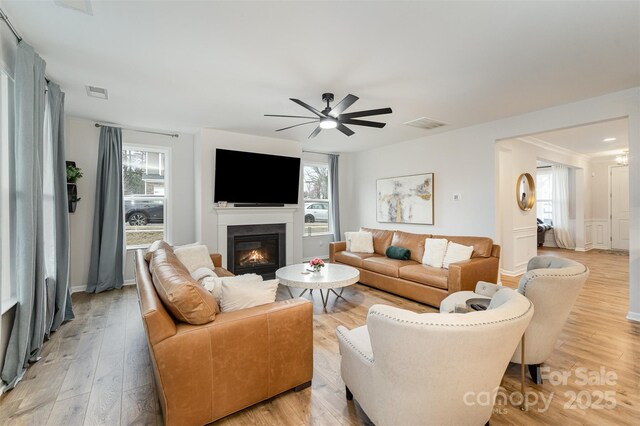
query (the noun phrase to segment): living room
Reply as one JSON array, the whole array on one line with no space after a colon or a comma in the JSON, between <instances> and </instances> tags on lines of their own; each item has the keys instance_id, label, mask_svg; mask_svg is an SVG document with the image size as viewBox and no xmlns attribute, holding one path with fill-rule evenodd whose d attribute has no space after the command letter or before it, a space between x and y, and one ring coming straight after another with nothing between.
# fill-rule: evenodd
<instances>
[{"instance_id":1,"label":"living room","mask_svg":"<svg viewBox=\"0 0 640 426\"><path fill-rule=\"evenodd\" d=\"M640 161L634 153L640 150L640 2L157 2L70 0L28 2L1 0L0 38L2 161L2 298L0 419L6 424L202 424L214 421L221 424L443 424L634 423L638 417L640 304ZM198 277L218 313L204 320L174 312L158 286L154 262L190 264L179 253L195 253L192 243L206 251L202 265L216 276ZM248 376L224 374L262 344L262 336L222 329L249 312L284 321L267 339L270 356L283 362L263 368L281 375L262 390L261 368L238 367ZM483 315L501 325L500 315L510 315L512 326L451 340L443 333L435 350L427 335L412 329L387 330L383 317L411 323L484 324ZM45 123L29 139L21 129L25 122L20 55L25 47L42 67L39 84L49 88L33 121ZM273 302L223 301L215 291L231 291L230 275L257 274ZM535 175L569 166L568 219L559 217L558 197L546 200ZM511 291L532 277L549 279L535 266L565 271L576 292L541 294ZM178 340L189 327L247 353L206 361L196 350L199 340ZM536 348L535 333L541 313L553 319L543 360L535 361L524 347ZM487 357L461 357L451 352L478 354L498 336L504 336L482 378L446 362L482 369ZM620 166L627 174L622 209L614 210L610 200L618 187L610 172ZM412 343L399 358L384 359L396 336ZM472 299L495 300L485 311L458 315ZM381 366L373 384L360 371L362 359ZM25 139L40 149L36 163L24 162ZM544 247L538 247L537 217L550 224ZM471 403L465 395L490 389L489 404ZM38 323L43 298L50 301L40 332L27 331ZM177 373L212 382L171 384ZM252 300L260 292L251 284L236 290ZM598 372L601 381L580 384L578 376ZM562 250L563 220L573 243ZM521 197L520 185L526 173L534 180ZM410 380L412 370L428 384L424 388ZM28 210L17 195L34 194ZM614 223L621 239L628 247L613 244ZM23 254L41 249L28 266ZM197 364L197 371L182 372L180 364ZM199 402L184 402L202 387ZM566 305L549 307L547 301L567 300ZM164 328L154 335L159 311ZM250 239L261 225L263 240ZM42 272L47 285L32 284ZM555 374L572 378L556 384ZM110 158L108 144L120 147ZM618 380L601 382L611 372ZM443 369L450 381L433 373ZM270 307L290 312L277 316ZM171 247L151 245L161 239Z\"/></svg>"}]
</instances>

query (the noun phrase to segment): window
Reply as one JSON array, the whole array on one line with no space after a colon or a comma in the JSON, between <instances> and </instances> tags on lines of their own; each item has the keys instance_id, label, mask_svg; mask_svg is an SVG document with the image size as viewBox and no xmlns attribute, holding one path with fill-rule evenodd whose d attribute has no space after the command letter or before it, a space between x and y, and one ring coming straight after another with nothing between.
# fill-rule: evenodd
<instances>
[{"instance_id":1,"label":"window","mask_svg":"<svg viewBox=\"0 0 640 426\"><path fill-rule=\"evenodd\" d=\"M310 236L331 233L330 215L329 215L331 203L329 194L330 192L329 172L328 163L312 162L305 162L303 171L304 187L304 202L305 206L304 217L304 236Z\"/></svg>"},{"instance_id":2,"label":"window","mask_svg":"<svg viewBox=\"0 0 640 426\"><path fill-rule=\"evenodd\" d=\"M166 173L167 151L145 147L125 146L123 148L123 183L126 245L130 248L144 247L159 239L167 239L167 193L168 181Z\"/></svg>"},{"instance_id":3,"label":"window","mask_svg":"<svg viewBox=\"0 0 640 426\"><path fill-rule=\"evenodd\" d=\"M536 175L536 199L537 217L542 220L547 224L552 225L552 204L553 182L553 176L550 168L546 169L538 169Z\"/></svg>"}]
</instances>

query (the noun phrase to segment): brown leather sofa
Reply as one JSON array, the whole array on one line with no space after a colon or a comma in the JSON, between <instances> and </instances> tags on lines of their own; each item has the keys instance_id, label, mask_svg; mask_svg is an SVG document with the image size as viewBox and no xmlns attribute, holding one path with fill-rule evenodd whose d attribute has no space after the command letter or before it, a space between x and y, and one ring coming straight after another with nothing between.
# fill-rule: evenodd
<instances>
[{"instance_id":1,"label":"brown leather sofa","mask_svg":"<svg viewBox=\"0 0 640 426\"><path fill-rule=\"evenodd\" d=\"M330 242L330 262L346 264L357 268L360 272L360 283L420 302L439 307L441 301L451 293L468 290L473 291L478 281L497 282L499 265L500 246L494 244L490 238L482 237L447 236L425 234L416 234L400 231L361 228L373 234L374 253L357 253L346 251L346 242ZM424 252L425 238L445 238L456 243L474 247L471 259L450 264L448 269L430 267L421 263ZM385 256L386 249L392 245L409 249L412 253L409 260L390 259Z\"/></svg>"},{"instance_id":2,"label":"brown leather sofa","mask_svg":"<svg viewBox=\"0 0 640 426\"><path fill-rule=\"evenodd\" d=\"M286 300L229 313L218 313L213 321L202 325L192 325L175 320L163 304L155 288L143 250L138 250L135 255L137 287L141 312L147 337L160 404L166 425L203 425L291 389L300 390L310 385L313 371L312 304L304 299ZM218 276L233 275L221 267L221 255L211 254Z\"/></svg>"}]
</instances>

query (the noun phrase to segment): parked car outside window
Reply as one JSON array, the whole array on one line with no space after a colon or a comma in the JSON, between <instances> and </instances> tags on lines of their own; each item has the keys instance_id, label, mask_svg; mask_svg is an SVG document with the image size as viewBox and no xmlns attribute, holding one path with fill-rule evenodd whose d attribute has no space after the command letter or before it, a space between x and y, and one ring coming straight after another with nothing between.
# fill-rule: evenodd
<instances>
[{"instance_id":1,"label":"parked car outside window","mask_svg":"<svg viewBox=\"0 0 640 426\"><path fill-rule=\"evenodd\" d=\"M305 203L305 223L324 222L328 222L328 214L329 204L317 202L318 203Z\"/></svg>"}]
</instances>

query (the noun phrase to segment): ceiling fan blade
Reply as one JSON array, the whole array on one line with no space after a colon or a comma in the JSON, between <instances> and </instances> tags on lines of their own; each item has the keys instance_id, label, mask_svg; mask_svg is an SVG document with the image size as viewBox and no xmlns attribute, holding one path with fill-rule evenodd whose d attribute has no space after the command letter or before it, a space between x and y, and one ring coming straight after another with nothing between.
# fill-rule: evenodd
<instances>
[{"instance_id":1,"label":"ceiling fan blade","mask_svg":"<svg viewBox=\"0 0 640 426\"><path fill-rule=\"evenodd\" d=\"M264 114L264 116L271 117L275 117L294 118L300 118L313 119L317 119L317 117L298 116L290 115L280 115L268 114Z\"/></svg>"},{"instance_id":2,"label":"ceiling fan blade","mask_svg":"<svg viewBox=\"0 0 640 426\"><path fill-rule=\"evenodd\" d=\"M294 102L312 112L318 116L318 117L322 118L327 117L319 111L313 107L299 100L294 98L290 98L290 100Z\"/></svg>"},{"instance_id":3,"label":"ceiling fan blade","mask_svg":"<svg viewBox=\"0 0 640 426\"><path fill-rule=\"evenodd\" d=\"M330 110L329 116L336 118L344 111L348 108L359 99L356 95L348 94L346 97Z\"/></svg>"},{"instance_id":4,"label":"ceiling fan blade","mask_svg":"<svg viewBox=\"0 0 640 426\"><path fill-rule=\"evenodd\" d=\"M356 125L372 127L381 128L385 127L386 123L376 122L364 120L350 119L346 119L348 120L341 120L340 122L344 124Z\"/></svg>"},{"instance_id":5,"label":"ceiling fan blade","mask_svg":"<svg viewBox=\"0 0 640 426\"><path fill-rule=\"evenodd\" d=\"M350 136L354 134L354 132L350 129L345 126L341 123L338 123L337 125L337 129L347 136Z\"/></svg>"},{"instance_id":6,"label":"ceiling fan blade","mask_svg":"<svg viewBox=\"0 0 640 426\"><path fill-rule=\"evenodd\" d=\"M314 131L310 134L309 139L313 138L318 134L319 134L322 129L319 125Z\"/></svg>"},{"instance_id":7,"label":"ceiling fan blade","mask_svg":"<svg viewBox=\"0 0 640 426\"><path fill-rule=\"evenodd\" d=\"M340 115L340 119L348 119L367 116L378 115L388 114L392 113L392 108L380 108L382 109L377 109L361 111L343 114Z\"/></svg>"},{"instance_id":8,"label":"ceiling fan blade","mask_svg":"<svg viewBox=\"0 0 640 426\"><path fill-rule=\"evenodd\" d=\"M311 121L294 125L287 127L275 130L277 131L281 131L289 129L300 126L318 122L317 118L316 120Z\"/></svg>"}]
</instances>

